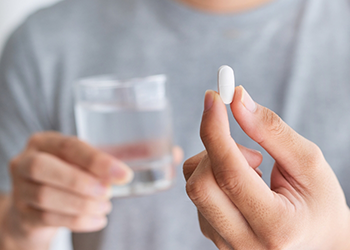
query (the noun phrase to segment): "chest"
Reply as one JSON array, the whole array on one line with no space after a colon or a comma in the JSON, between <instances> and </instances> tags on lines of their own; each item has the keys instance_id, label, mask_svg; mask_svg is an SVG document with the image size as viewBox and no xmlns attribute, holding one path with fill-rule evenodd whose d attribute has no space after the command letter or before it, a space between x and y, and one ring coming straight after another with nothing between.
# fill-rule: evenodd
<instances>
[{"instance_id":1,"label":"chest","mask_svg":"<svg viewBox=\"0 0 350 250\"><path fill-rule=\"evenodd\" d=\"M319 17L309 17L314 14L306 6L299 18L293 17L287 22L280 24L272 22L258 29L246 30L229 25L219 30L204 33L196 37L182 33L156 22L136 23L127 29L117 26L115 32L102 34L91 32L85 35L84 44L75 44L76 48L70 50L59 64L62 75L51 80L57 83L51 91L55 97L53 109L55 129L71 134L75 133L73 106L73 83L75 79L92 75L113 74L120 78L127 78L159 74L167 74L169 79L167 90L173 109L175 141L185 149L186 157L196 154L203 148L199 138L199 126L203 108L203 98L206 89L216 89L216 71L223 63L234 67L236 78L236 83L245 87L256 101L278 113L285 121L299 133L319 145L344 186L348 184L342 176L350 175L349 161L350 139L350 49L345 43L350 40L350 20L338 19L329 13L318 12ZM249 140L230 116L231 131L233 136L238 142L250 147L258 148L256 144ZM266 161L262 169L270 169L272 159L265 153ZM322 15L328 16L323 21Z\"/></svg>"}]
</instances>

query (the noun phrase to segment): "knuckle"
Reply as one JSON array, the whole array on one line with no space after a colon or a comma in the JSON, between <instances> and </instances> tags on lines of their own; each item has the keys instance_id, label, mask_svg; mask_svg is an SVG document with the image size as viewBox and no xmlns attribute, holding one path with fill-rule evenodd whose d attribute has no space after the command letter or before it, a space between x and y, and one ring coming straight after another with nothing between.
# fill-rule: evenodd
<instances>
[{"instance_id":1,"label":"knuckle","mask_svg":"<svg viewBox=\"0 0 350 250\"><path fill-rule=\"evenodd\" d=\"M36 154L32 154L31 157L31 165L41 165L39 166L43 165L43 164L45 160L45 155L42 153L34 153Z\"/></svg>"},{"instance_id":2,"label":"knuckle","mask_svg":"<svg viewBox=\"0 0 350 250\"><path fill-rule=\"evenodd\" d=\"M46 187L42 186L41 186L39 187L38 187L35 193L34 198L35 203L36 203L41 206L45 206L47 202L48 196L48 191Z\"/></svg>"},{"instance_id":3,"label":"knuckle","mask_svg":"<svg viewBox=\"0 0 350 250\"><path fill-rule=\"evenodd\" d=\"M191 157L190 159L186 160L183 165L183 175L184 175L186 179L188 179L196 168L197 166L197 162L193 161Z\"/></svg>"},{"instance_id":4,"label":"knuckle","mask_svg":"<svg viewBox=\"0 0 350 250\"><path fill-rule=\"evenodd\" d=\"M212 132L212 131L208 129L204 126L201 126L200 132L200 136L202 140L202 141L210 143L210 142L214 142L216 140L217 136L217 134Z\"/></svg>"},{"instance_id":5,"label":"knuckle","mask_svg":"<svg viewBox=\"0 0 350 250\"><path fill-rule=\"evenodd\" d=\"M63 138L61 143L60 146L61 151L63 154L71 152L76 146L78 142L79 144L79 139L77 137L73 136L68 136L70 137L65 137Z\"/></svg>"},{"instance_id":6,"label":"knuckle","mask_svg":"<svg viewBox=\"0 0 350 250\"><path fill-rule=\"evenodd\" d=\"M210 230L214 230L212 228L208 228L208 223L207 221L203 222L205 221L200 221L200 229L202 234L208 239L213 240L212 237L212 233L211 235Z\"/></svg>"},{"instance_id":7,"label":"knuckle","mask_svg":"<svg viewBox=\"0 0 350 250\"><path fill-rule=\"evenodd\" d=\"M306 155L302 156L302 161L304 165L304 166L313 167L313 166L315 167L319 166L323 163L324 159L324 158L323 154L321 150L317 145L312 142L310 142L310 146L308 151Z\"/></svg>"},{"instance_id":8,"label":"knuckle","mask_svg":"<svg viewBox=\"0 0 350 250\"><path fill-rule=\"evenodd\" d=\"M220 127L216 126L218 125L213 125L207 123L209 122L203 117L202 122L200 128L200 134L201 140L205 143L213 143L216 141L220 138L220 133L213 133L213 131L220 131Z\"/></svg>"},{"instance_id":9,"label":"knuckle","mask_svg":"<svg viewBox=\"0 0 350 250\"><path fill-rule=\"evenodd\" d=\"M190 179L191 180L186 183L186 191L189 197L193 202L194 204L199 205L205 203L209 198L209 197L206 186L205 185L203 182L198 180L198 181Z\"/></svg>"},{"instance_id":10,"label":"knuckle","mask_svg":"<svg viewBox=\"0 0 350 250\"><path fill-rule=\"evenodd\" d=\"M238 197L242 196L244 189L244 183L238 180L241 178L237 178L233 172L228 170L223 171L223 170L215 174L216 180L220 188L227 193L234 196L238 198Z\"/></svg>"},{"instance_id":11,"label":"knuckle","mask_svg":"<svg viewBox=\"0 0 350 250\"><path fill-rule=\"evenodd\" d=\"M21 212L22 212L26 211L27 207L27 203L22 199L18 198L20 197L15 197L15 195L14 195L13 199L12 203L13 201L14 208Z\"/></svg>"},{"instance_id":12,"label":"knuckle","mask_svg":"<svg viewBox=\"0 0 350 250\"><path fill-rule=\"evenodd\" d=\"M193 162L192 158L187 159L184 163L183 166L184 171L186 169L191 169L195 166L193 165L196 165L194 161Z\"/></svg>"},{"instance_id":13,"label":"knuckle","mask_svg":"<svg viewBox=\"0 0 350 250\"><path fill-rule=\"evenodd\" d=\"M201 232L203 235L204 236L208 239L211 239L209 233L208 234L207 230L205 226L204 228L202 224L200 224L200 228Z\"/></svg>"},{"instance_id":14,"label":"knuckle","mask_svg":"<svg viewBox=\"0 0 350 250\"><path fill-rule=\"evenodd\" d=\"M72 175L72 176L69 177L71 178L67 178L67 184L66 184L68 188L73 190L77 191L81 190L83 185L81 184L83 181L83 179L78 179L76 175Z\"/></svg>"},{"instance_id":15,"label":"knuckle","mask_svg":"<svg viewBox=\"0 0 350 250\"><path fill-rule=\"evenodd\" d=\"M198 216L200 229L202 234L207 238L209 239L209 237L207 229L207 222L200 213L198 210Z\"/></svg>"},{"instance_id":16,"label":"knuckle","mask_svg":"<svg viewBox=\"0 0 350 250\"><path fill-rule=\"evenodd\" d=\"M42 139L42 134L40 133L36 133L32 135L28 140L27 147L29 148L33 148L37 147L38 143L39 145Z\"/></svg>"},{"instance_id":17,"label":"knuckle","mask_svg":"<svg viewBox=\"0 0 350 250\"><path fill-rule=\"evenodd\" d=\"M50 213L51 212L44 211L40 211L39 217L41 221L44 225L48 225L48 226L52 224L52 217Z\"/></svg>"},{"instance_id":18,"label":"knuckle","mask_svg":"<svg viewBox=\"0 0 350 250\"><path fill-rule=\"evenodd\" d=\"M206 238L210 239L208 231L208 224L209 224L208 222L201 213L200 211L196 211L198 212L198 218L201 232Z\"/></svg>"},{"instance_id":19,"label":"knuckle","mask_svg":"<svg viewBox=\"0 0 350 250\"><path fill-rule=\"evenodd\" d=\"M44 158L43 154L37 153L30 155L28 161L29 161L28 168L28 174L30 178L36 179L40 174L42 171L42 164L44 160Z\"/></svg>"},{"instance_id":20,"label":"knuckle","mask_svg":"<svg viewBox=\"0 0 350 250\"><path fill-rule=\"evenodd\" d=\"M202 234L208 239L209 239L215 244L218 249L223 250L233 250L233 248L227 244L223 238L212 228L209 228L209 229L205 227L202 229L202 226L201 228ZM237 246L237 242L235 242L236 244ZM236 249L240 249L242 248L238 248Z\"/></svg>"},{"instance_id":21,"label":"knuckle","mask_svg":"<svg viewBox=\"0 0 350 250\"><path fill-rule=\"evenodd\" d=\"M13 168L17 165L18 159L17 157L13 158L12 158L9 163L10 168Z\"/></svg>"},{"instance_id":22,"label":"knuckle","mask_svg":"<svg viewBox=\"0 0 350 250\"><path fill-rule=\"evenodd\" d=\"M263 125L264 123L267 127L267 130L271 133L277 135L277 136L283 134L285 130L285 125L283 121L277 114L266 108L263 108L263 112L262 110L263 116Z\"/></svg>"},{"instance_id":23,"label":"knuckle","mask_svg":"<svg viewBox=\"0 0 350 250\"><path fill-rule=\"evenodd\" d=\"M74 171L71 175L70 177L66 178L65 183L65 185L67 188L79 193L84 193L89 192L96 182L93 178L86 174Z\"/></svg>"},{"instance_id":24,"label":"knuckle","mask_svg":"<svg viewBox=\"0 0 350 250\"><path fill-rule=\"evenodd\" d=\"M235 250L232 247L227 245L222 238L218 237L215 237L213 241L215 245L216 245L218 249L223 250Z\"/></svg>"},{"instance_id":25,"label":"knuckle","mask_svg":"<svg viewBox=\"0 0 350 250\"><path fill-rule=\"evenodd\" d=\"M89 169L93 168L95 166L99 166L104 167L109 166L113 164L113 157L112 159L109 155L96 151L92 152L89 158L87 160L87 164L89 165L85 166Z\"/></svg>"},{"instance_id":26,"label":"knuckle","mask_svg":"<svg viewBox=\"0 0 350 250\"><path fill-rule=\"evenodd\" d=\"M318 164L324 159L323 154L321 150L315 143L311 143L312 146L311 147L309 156L311 163L315 163Z\"/></svg>"},{"instance_id":27,"label":"knuckle","mask_svg":"<svg viewBox=\"0 0 350 250\"><path fill-rule=\"evenodd\" d=\"M9 169L12 174L13 174L18 165L19 161L19 156L12 158L9 163Z\"/></svg>"}]
</instances>

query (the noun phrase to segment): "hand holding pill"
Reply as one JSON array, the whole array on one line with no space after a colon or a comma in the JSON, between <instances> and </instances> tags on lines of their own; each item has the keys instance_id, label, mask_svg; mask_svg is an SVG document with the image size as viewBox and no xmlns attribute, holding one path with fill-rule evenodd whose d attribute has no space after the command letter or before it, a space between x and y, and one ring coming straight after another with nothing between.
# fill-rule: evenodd
<instances>
[{"instance_id":1,"label":"hand holding pill","mask_svg":"<svg viewBox=\"0 0 350 250\"><path fill-rule=\"evenodd\" d=\"M234 95L232 89L232 76L229 69L225 66L219 69L218 78L219 95L214 91L206 91L204 112L202 119L200 135L206 150L186 161L184 165L184 171L187 182L186 191L198 210L199 220L203 234L214 242L219 249L315 249L320 250L339 249L350 249L350 213L341 188L335 175L317 146L297 133L272 111L254 102L242 86L236 87ZM251 161L255 154L247 154L247 149L242 149L231 136L226 108L220 98L226 103L231 103L231 94L234 98L230 106L233 116L246 134L264 148L275 160L271 176L270 188L254 170L262 161Z\"/></svg>"}]
</instances>

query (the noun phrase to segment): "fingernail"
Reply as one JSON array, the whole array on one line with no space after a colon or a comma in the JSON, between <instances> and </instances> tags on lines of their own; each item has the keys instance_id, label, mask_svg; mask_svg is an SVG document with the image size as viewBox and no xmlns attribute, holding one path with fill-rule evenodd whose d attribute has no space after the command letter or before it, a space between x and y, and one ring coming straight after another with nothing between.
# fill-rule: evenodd
<instances>
[{"instance_id":1,"label":"fingernail","mask_svg":"<svg viewBox=\"0 0 350 250\"><path fill-rule=\"evenodd\" d=\"M253 149L248 149L255 153L262 155L261 151Z\"/></svg>"},{"instance_id":2,"label":"fingernail","mask_svg":"<svg viewBox=\"0 0 350 250\"><path fill-rule=\"evenodd\" d=\"M110 171L113 181L114 184L125 184L130 182L133 178L134 174L133 172L127 165L120 161L114 161L111 167Z\"/></svg>"},{"instance_id":3,"label":"fingernail","mask_svg":"<svg viewBox=\"0 0 350 250\"><path fill-rule=\"evenodd\" d=\"M204 109L204 111L206 111L210 109L212 107L214 99L214 92L211 90L207 90L205 94Z\"/></svg>"},{"instance_id":4,"label":"fingernail","mask_svg":"<svg viewBox=\"0 0 350 250\"><path fill-rule=\"evenodd\" d=\"M256 168L255 170L258 174L261 178L262 177L263 173L259 168Z\"/></svg>"},{"instance_id":5,"label":"fingernail","mask_svg":"<svg viewBox=\"0 0 350 250\"><path fill-rule=\"evenodd\" d=\"M242 88L242 93L241 100L242 104L246 107L246 109L253 113L255 112L257 108L256 104L245 89L244 90L243 86L239 86Z\"/></svg>"}]
</instances>

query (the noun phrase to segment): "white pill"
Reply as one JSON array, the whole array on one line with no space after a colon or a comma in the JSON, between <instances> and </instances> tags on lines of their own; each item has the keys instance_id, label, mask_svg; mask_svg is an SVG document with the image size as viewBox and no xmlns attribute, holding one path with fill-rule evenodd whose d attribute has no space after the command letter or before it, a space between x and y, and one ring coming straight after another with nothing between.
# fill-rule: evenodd
<instances>
[{"instance_id":1,"label":"white pill","mask_svg":"<svg viewBox=\"0 0 350 250\"><path fill-rule=\"evenodd\" d=\"M218 73L218 77L217 81L218 87L218 91L222 99L225 104L229 104L232 102L234 94L235 86L235 82L234 73L232 68L226 65L224 65L219 68Z\"/></svg>"}]
</instances>

